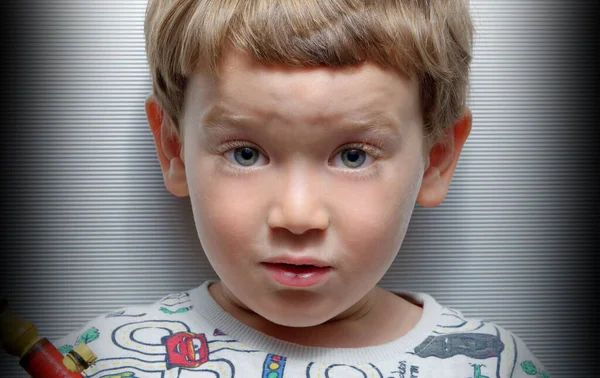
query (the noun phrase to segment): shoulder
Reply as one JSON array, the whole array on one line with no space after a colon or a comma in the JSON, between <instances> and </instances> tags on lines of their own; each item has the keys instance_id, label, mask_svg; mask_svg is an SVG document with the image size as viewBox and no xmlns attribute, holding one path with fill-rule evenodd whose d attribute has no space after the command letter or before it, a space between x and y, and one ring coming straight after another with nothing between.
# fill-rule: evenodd
<instances>
[{"instance_id":1,"label":"shoulder","mask_svg":"<svg viewBox=\"0 0 600 378\"><path fill-rule=\"evenodd\" d=\"M162 377L165 371L173 369L193 370L200 367L215 374L234 369L230 361L218 358L209 361L209 355L219 356L232 350L238 350L244 354L248 352L244 347L213 326L194 309L196 289L165 296L150 305L125 307L96 317L66 336L53 342L64 355L80 343L85 342L98 358L83 374L84 377L121 376Z\"/></svg>"},{"instance_id":2,"label":"shoulder","mask_svg":"<svg viewBox=\"0 0 600 378\"><path fill-rule=\"evenodd\" d=\"M144 329L158 329L165 328L169 330L185 330L193 307L190 297L191 290L164 296L151 304L139 306L129 306L117 309L108 313L102 314L92 319L63 337L51 342L65 355L78 344L86 342L97 355L116 343L115 339L121 333Z\"/></svg>"},{"instance_id":3,"label":"shoulder","mask_svg":"<svg viewBox=\"0 0 600 378\"><path fill-rule=\"evenodd\" d=\"M445 344L451 344L456 354L461 349L472 358L479 360L495 359L497 372L495 371L496 376L515 378L546 378L551 377L543 365L518 335L495 323L473 318L466 317L459 311L451 308L443 307L441 313L440 322L437 326L435 332L438 338L447 340ZM493 365L487 364L481 364L480 369L489 368ZM478 365L473 362L473 366Z\"/></svg>"},{"instance_id":4,"label":"shoulder","mask_svg":"<svg viewBox=\"0 0 600 378\"><path fill-rule=\"evenodd\" d=\"M423 362L436 360L438 364L452 361L453 366L458 364L464 366L464 370L474 377L483 377L488 376L512 378L546 378L550 377L549 373L519 336L501 326L492 322L466 317L460 311L442 306L437 325L431 334L419 345L415 348L414 352Z\"/></svg>"}]
</instances>

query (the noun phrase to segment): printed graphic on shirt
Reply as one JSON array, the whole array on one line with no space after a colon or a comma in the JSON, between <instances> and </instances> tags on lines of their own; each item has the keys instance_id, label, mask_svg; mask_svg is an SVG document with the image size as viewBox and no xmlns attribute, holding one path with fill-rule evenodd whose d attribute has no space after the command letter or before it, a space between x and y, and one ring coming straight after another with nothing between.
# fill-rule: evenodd
<instances>
[{"instance_id":1,"label":"printed graphic on shirt","mask_svg":"<svg viewBox=\"0 0 600 378\"><path fill-rule=\"evenodd\" d=\"M105 318L127 317L142 317L146 315L147 315L147 313L129 314L124 313L127 311L123 310L119 310L110 313L105 316Z\"/></svg>"},{"instance_id":2,"label":"printed graphic on shirt","mask_svg":"<svg viewBox=\"0 0 600 378\"><path fill-rule=\"evenodd\" d=\"M394 371L390 372L393 374L398 374L393 377L388 377L391 378L396 378L394 377L403 378L418 378L419 370L419 366L415 365L411 365L405 360L403 360L398 363L398 369Z\"/></svg>"},{"instance_id":3,"label":"printed graphic on shirt","mask_svg":"<svg viewBox=\"0 0 600 378\"><path fill-rule=\"evenodd\" d=\"M446 313L442 313L442 324L438 324L436 329L433 333L437 334L441 334L457 332L459 328L461 332L470 332L478 330L482 328L486 324L481 321L469 320L465 319L457 314L449 312L444 312Z\"/></svg>"},{"instance_id":4,"label":"printed graphic on shirt","mask_svg":"<svg viewBox=\"0 0 600 378\"><path fill-rule=\"evenodd\" d=\"M445 359L453 357L460 354L476 359L486 359L492 357L499 357L504 348L504 344L498 336L481 333L457 333L434 336L430 336L421 344L415 348L415 354L421 358L434 357Z\"/></svg>"},{"instance_id":5,"label":"printed graphic on shirt","mask_svg":"<svg viewBox=\"0 0 600 378\"><path fill-rule=\"evenodd\" d=\"M374 365L370 363L368 364L355 365L339 364L330 364L314 363L310 362L306 369L306 378L363 378L365 377L384 378L380 370Z\"/></svg>"},{"instance_id":6,"label":"printed graphic on shirt","mask_svg":"<svg viewBox=\"0 0 600 378\"><path fill-rule=\"evenodd\" d=\"M119 373L120 374L102 376L101 378L140 378L136 376L134 372L127 371L129 372Z\"/></svg>"},{"instance_id":7,"label":"printed graphic on shirt","mask_svg":"<svg viewBox=\"0 0 600 378\"><path fill-rule=\"evenodd\" d=\"M65 344L59 347L58 349L61 353L66 354L75 348L74 347L82 343L88 344L95 340L96 340L100 337L99 330L96 328L92 327L83 332L80 336L78 336L76 341L74 345Z\"/></svg>"},{"instance_id":8,"label":"printed graphic on shirt","mask_svg":"<svg viewBox=\"0 0 600 378\"><path fill-rule=\"evenodd\" d=\"M170 295L162 299L160 303L161 304L160 311L168 315L184 313L190 311L193 307L188 292L182 292L184 293L174 294Z\"/></svg>"},{"instance_id":9,"label":"printed graphic on shirt","mask_svg":"<svg viewBox=\"0 0 600 378\"><path fill-rule=\"evenodd\" d=\"M521 367L526 374L536 376L542 378L550 378L549 374L545 371L539 371L533 362L529 360L521 362Z\"/></svg>"},{"instance_id":10,"label":"printed graphic on shirt","mask_svg":"<svg viewBox=\"0 0 600 378\"><path fill-rule=\"evenodd\" d=\"M263 373L261 378L282 378L283 376L285 366L286 362L286 358L282 356L272 354L268 354L264 362L263 367Z\"/></svg>"},{"instance_id":11,"label":"printed graphic on shirt","mask_svg":"<svg viewBox=\"0 0 600 378\"><path fill-rule=\"evenodd\" d=\"M473 374L468 378L485 378L496 377L504 374L511 376L516 364L516 342L502 339L508 334L502 332L494 325L480 321L476 321L463 318L459 313L445 308L440 322L431 336L414 349L413 356L425 359L439 359L440 367L444 365L443 361L448 360L448 366L457 366L464 363Z\"/></svg>"},{"instance_id":12,"label":"printed graphic on shirt","mask_svg":"<svg viewBox=\"0 0 600 378\"><path fill-rule=\"evenodd\" d=\"M112 341L117 350L112 356L100 357L86 372L86 377L101 377L130 374L126 377L143 377L178 378L182 372L193 372L195 377L209 377L230 378L235 377L235 368L230 359L236 356L232 352L245 354L259 352L245 348L242 344L234 340L208 340L206 334L192 332L184 322L169 320L149 320L124 324L115 329L112 333Z\"/></svg>"},{"instance_id":13,"label":"printed graphic on shirt","mask_svg":"<svg viewBox=\"0 0 600 378\"><path fill-rule=\"evenodd\" d=\"M204 333L196 334L189 332L179 332L170 336L166 336L161 339L162 344L166 345L166 365L169 370L175 367L185 367L190 368L197 367L208 361L208 344Z\"/></svg>"},{"instance_id":14,"label":"printed graphic on shirt","mask_svg":"<svg viewBox=\"0 0 600 378\"><path fill-rule=\"evenodd\" d=\"M218 328L209 325L200 317L191 316L192 304L188 292L166 296L150 307L130 307L110 313L105 317L113 319L95 328L87 328L77 339L76 345L62 345L61 352L66 354L81 342L91 343L99 358L83 375L89 378L315 378L426 378L452 372L452 377L463 378L485 378L510 377L520 369L533 378L549 378L548 374L537 367L517 350L518 343L511 335L489 323L464 319L459 312L445 309L436 328L425 341L408 353L398 355L397 359L378 362L377 364L352 362L348 364L329 362L300 363L287 357L256 350L233 339ZM145 319L134 319L145 315ZM123 322L127 324L114 325Z\"/></svg>"},{"instance_id":15,"label":"printed graphic on shirt","mask_svg":"<svg viewBox=\"0 0 600 378\"><path fill-rule=\"evenodd\" d=\"M491 377L482 374L482 367L486 366L482 364L472 364L473 370L474 368L473 374L473 378L489 378Z\"/></svg>"}]
</instances>

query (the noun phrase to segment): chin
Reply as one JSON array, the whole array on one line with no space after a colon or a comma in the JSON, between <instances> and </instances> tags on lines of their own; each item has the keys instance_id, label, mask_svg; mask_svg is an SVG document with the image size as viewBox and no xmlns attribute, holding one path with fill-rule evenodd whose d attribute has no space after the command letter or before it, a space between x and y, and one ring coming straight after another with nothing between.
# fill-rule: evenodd
<instances>
[{"instance_id":1,"label":"chin","mask_svg":"<svg viewBox=\"0 0 600 378\"><path fill-rule=\"evenodd\" d=\"M271 322L280 326L295 328L303 328L314 327L322 324L328 321L330 318L325 317L321 318L309 317L300 317L299 318L297 314L289 317L285 316L268 317L264 317Z\"/></svg>"},{"instance_id":2,"label":"chin","mask_svg":"<svg viewBox=\"0 0 600 378\"><path fill-rule=\"evenodd\" d=\"M257 311L258 314L270 322L281 326L299 328L312 327L320 325L330 320L336 316L336 314L329 311L325 312L320 312L313 306L303 306L299 308L292 306L287 306L276 305L270 306L269 310L263 308L265 311Z\"/></svg>"}]
</instances>

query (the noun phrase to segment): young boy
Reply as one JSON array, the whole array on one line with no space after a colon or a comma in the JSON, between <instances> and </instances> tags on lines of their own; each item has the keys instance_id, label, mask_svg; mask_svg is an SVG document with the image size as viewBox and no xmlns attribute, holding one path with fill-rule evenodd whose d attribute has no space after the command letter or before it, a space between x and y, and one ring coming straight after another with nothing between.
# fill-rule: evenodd
<instances>
[{"instance_id":1,"label":"young boy","mask_svg":"<svg viewBox=\"0 0 600 378\"><path fill-rule=\"evenodd\" d=\"M399 252L416 201L428 208L443 202L463 146L471 130L472 115L466 104L473 29L466 0L402 1L398 0L150 0L145 22L147 54L154 86L145 105L166 187L175 196L190 196L198 234L204 250L220 280L166 297L147 307L129 307L99 317L55 344L65 353L83 341L100 357L85 375L91 377L311 377L349 378L356 377L550 377L520 339L493 323L464 318L459 311L443 307L424 293L389 292L376 286Z\"/></svg>"}]
</instances>

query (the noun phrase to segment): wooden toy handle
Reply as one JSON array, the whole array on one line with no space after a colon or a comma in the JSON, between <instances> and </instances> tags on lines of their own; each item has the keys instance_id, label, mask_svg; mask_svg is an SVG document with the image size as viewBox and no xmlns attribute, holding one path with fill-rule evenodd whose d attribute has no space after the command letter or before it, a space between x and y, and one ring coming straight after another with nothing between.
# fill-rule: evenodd
<instances>
[{"instance_id":1,"label":"wooden toy handle","mask_svg":"<svg viewBox=\"0 0 600 378\"><path fill-rule=\"evenodd\" d=\"M84 378L81 374L67 368L63 362L64 358L61 352L45 338L40 337L34 324L26 320L19 318L10 312L6 299L2 298L0 301L0 334L3 347L8 354L19 357L21 366L29 373L32 378ZM93 352L89 351L92 355L95 359ZM79 371L84 370L80 367Z\"/></svg>"}]
</instances>

